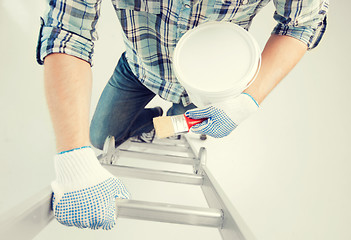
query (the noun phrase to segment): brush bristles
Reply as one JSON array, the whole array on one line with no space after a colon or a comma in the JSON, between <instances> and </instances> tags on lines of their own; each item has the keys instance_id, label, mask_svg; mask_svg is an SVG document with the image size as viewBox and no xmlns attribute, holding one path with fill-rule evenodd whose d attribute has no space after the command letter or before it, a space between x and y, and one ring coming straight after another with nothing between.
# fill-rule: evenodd
<instances>
[{"instance_id":1,"label":"brush bristles","mask_svg":"<svg viewBox=\"0 0 351 240\"><path fill-rule=\"evenodd\" d=\"M153 118L154 127L158 138L164 138L169 137L174 135L175 133L174 127L170 116L165 116L167 117L159 117Z\"/></svg>"}]
</instances>

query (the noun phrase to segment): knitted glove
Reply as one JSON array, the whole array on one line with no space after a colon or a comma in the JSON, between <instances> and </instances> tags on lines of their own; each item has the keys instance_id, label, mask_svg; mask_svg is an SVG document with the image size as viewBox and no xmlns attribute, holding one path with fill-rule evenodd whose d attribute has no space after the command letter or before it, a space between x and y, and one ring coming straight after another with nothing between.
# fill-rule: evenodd
<instances>
[{"instance_id":1,"label":"knitted glove","mask_svg":"<svg viewBox=\"0 0 351 240\"><path fill-rule=\"evenodd\" d=\"M56 219L61 223L67 226L75 226L81 228L101 229L109 230L115 225L117 212L116 205L116 198L129 199L129 194L123 183L102 167L98 161L93 151L90 147L84 147L60 153L55 156L55 160L56 179L51 185L54 193L53 200L53 208Z\"/></svg>"},{"instance_id":2,"label":"knitted glove","mask_svg":"<svg viewBox=\"0 0 351 240\"><path fill-rule=\"evenodd\" d=\"M208 119L199 124L196 125L191 128L192 132L200 134L205 134L211 136L215 138L220 138L224 137L228 135L245 119L259 108L258 104L250 95L246 93L241 93L238 97L229 99L225 101L210 105L203 108L197 108L186 112L185 115L190 118L195 119L208 118Z\"/></svg>"}]
</instances>

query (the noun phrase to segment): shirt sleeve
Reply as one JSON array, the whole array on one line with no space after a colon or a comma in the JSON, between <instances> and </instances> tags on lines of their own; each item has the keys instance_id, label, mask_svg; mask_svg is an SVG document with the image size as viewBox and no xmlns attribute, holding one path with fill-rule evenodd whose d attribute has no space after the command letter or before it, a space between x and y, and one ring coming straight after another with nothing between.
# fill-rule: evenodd
<instances>
[{"instance_id":1,"label":"shirt sleeve","mask_svg":"<svg viewBox=\"0 0 351 240\"><path fill-rule=\"evenodd\" d=\"M319 43L325 32L327 23L327 13L329 4L329 0L274 0L274 4L276 8L276 10L274 14L274 18L278 23L272 32L273 34L290 36L299 40L305 43L309 50L315 48Z\"/></svg>"},{"instance_id":2,"label":"shirt sleeve","mask_svg":"<svg viewBox=\"0 0 351 240\"><path fill-rule=\"evenodd\" d=\"M100 14L101 0L47 0L48 4L48 7L41 21L41 25L37 48L37 61L39 64L43 64L44 58L51 53L65 53L79 58L92 64L92 58L94 46L94 41L98 38L96 30L96 25Z\"/></svg>"}]
</instances>

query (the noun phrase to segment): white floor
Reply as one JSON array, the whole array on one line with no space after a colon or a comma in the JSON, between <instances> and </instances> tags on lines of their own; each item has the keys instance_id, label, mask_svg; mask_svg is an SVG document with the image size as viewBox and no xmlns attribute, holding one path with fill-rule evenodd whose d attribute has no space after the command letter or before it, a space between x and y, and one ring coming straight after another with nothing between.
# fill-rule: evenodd
<instances>
[{"instance_id":1,"label":"white floor","mask_svg":"<svg viewBox=\"0 0 351 240\"><path fill-rule=\"evenodd\" d=\"M351 85L349 74L351 49L349 41L351 34L347 27L346 17L351 6L348 1L343 4L332 2L327 33L318 48L307 54L297 66L263 103L260 111L238 127L231 136L221 140L209 139L205 142L209 156L207 164L258 240L331 240L351 240L350 222L351 216L351 160L350 135L351 109L348 102ZM42 12L44 0L27 1L21 0L1 0L0 5L0 24L2 31L0 42L1 62L0 79L0 145L1 150L0 213L19 203L49 184L53 177L52 157L55 152L53 132L46 106L43 89L42 68L35 63L35 48L39 26L39 16ZM85 231L63 227L53 221L36 239L125 239L132 240L144 238L149 239L219 239L217 230L122 219L118 219L118 227L111 232ZM92 110L123 49L119 25L109 1L104 1L99 26L100 39L96 45ZM192 188L177 186L177 193L168 190L167 186L126 179L134 196L138 199L196 205L204 204L203 199L199 199ZM271 3L255 20L251 30L262 48L274 24L272 17L274 8ZM151 105L168 105L157 99Z\"/></svg>"}]
</instances>

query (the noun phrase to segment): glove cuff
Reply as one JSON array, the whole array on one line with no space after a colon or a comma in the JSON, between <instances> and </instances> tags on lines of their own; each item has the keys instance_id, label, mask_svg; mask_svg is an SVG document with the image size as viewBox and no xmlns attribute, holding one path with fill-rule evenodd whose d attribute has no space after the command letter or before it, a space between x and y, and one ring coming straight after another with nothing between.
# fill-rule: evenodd
<instances>
[{"instance_id":1,"label":"glove cuff","mask_svg":"<svg viewBox=\"0 0 351 240\"><path fill-rule=\"evenodd\" d=\"M258 110L259 106L252 96L246 93L243 93L239 95L239 96L227 101L221 102L218 107L219 108L223 109L224 111L233 122L237 125L238 125L242 122L252 114Z\"/></svg>"},{"instance_id":2,"label":"glove cuff","mask_svg":"<svg viewBox=\"0 0 351 240\"><path fill-rule=\"evenodd\" d=\"M89 147L84 147L75 149L57 154L54 158L54 162L56 174L56 181L52 182L52 187L55 192L55 187L59 187L61 191L65 192L72 191L84 188L95 185L103 181L112 176L108 171L103 168L97 159L93 150Z\"/></svg>"},{"instance_id":3,"label":"glove cuff","mask_svg":"<svg viewBox=\"0 0 351 240\"><path fill-rule=\"evenodd\" d=\"M239 124L249 117L252 114L258 110L259 106L258 104L251 95L244 93L243 93L236 98L237 102L237 105L234 104L234 108L238 108L232 116L230 116L233 121L238 125Z\"/></svg>"}]
</instances>

